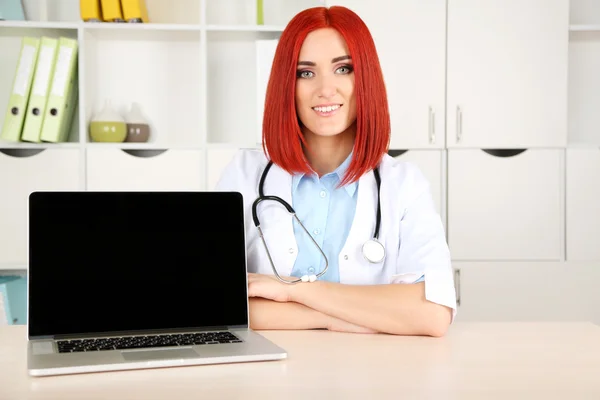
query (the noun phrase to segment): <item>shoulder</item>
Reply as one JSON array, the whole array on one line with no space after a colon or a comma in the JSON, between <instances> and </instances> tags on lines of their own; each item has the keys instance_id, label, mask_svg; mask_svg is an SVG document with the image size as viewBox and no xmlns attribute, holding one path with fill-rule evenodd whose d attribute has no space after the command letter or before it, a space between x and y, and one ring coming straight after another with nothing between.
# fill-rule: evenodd
<instances>
[{"instance_id":1,"label":"shoulder","mask_svg":"<svg viewBox=\"0 0 600 400\"><path fill-rule=\"evenodd\" d=\"M257 184L261 174L268 161L264 153L261 149L242 149L237 151L230 161L225 167L216 186L217 190L234 190L239 191L243 187L247 187L251 184L253 188Z\"/></svg>"}]
</instances>

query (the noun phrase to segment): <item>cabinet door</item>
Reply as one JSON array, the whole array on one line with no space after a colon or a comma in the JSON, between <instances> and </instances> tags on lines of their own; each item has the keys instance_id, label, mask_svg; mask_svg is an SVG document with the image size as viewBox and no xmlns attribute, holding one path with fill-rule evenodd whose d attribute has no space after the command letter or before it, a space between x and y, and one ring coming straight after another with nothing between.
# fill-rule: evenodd
<instances>
[{"instance_id":1,"label":"cabinet door","mask_svg":"<svg viewBox=\"0 0 600 400\"><path fill-rule=\"evenodd\" d=\"M166 150L123 150L116 148L102 149L97 148L88 150L87 163L87 190L129 190L133 191L142 190L200 190L202 186L202 173L201 156L199 151L174 149Z\"/></svg>"},{"instance_id":2,"label":"cabinet door","mask_svg":"<svg viewBox=\"0 0 600 400\"><path fill-rule=\"evenodd\" d=\"M206 168L207 174L207 190L214 190L220 178L225 167L230 163L234 156L239 150L238 148L211 148L207 150L207 164Z\"/></svg>"},{"instance_id":3,"label":"cabinet door","mask_svg":"<svg viewBox=\"0 0 600 400\"><path fill-rule=\"evenodd\" d=\"M600 325L600 293L597 289L600 285L600 268L594 263L534 262L481 262L454 262L453 267L458 273L455 277L457 289L458 309L456 321L591 321Z\"/></svg>"},{"instance_id":4,"label":"cabinet door","mask_svg":"<svg viewBox=\"0 0 600 400\"><path fill-rule=\"evenodd\" d=\"M567 139L567 88L568 68L569 0L450 0L448 7L448 94L447 147L505 148L556 147L565 146Z\"/></svg>"},{"instance_id":5,"label":"cabinet door","mask_svg":"<svg viewBox=\"0 0 600 400\"><path fill-rule=\"evenodd\" d=\"M579 148L567 149L566 171L566 258L570 261L582 261L591 260L600 261L600 148Z\"/></svg>"},{"instance_id":6,"label":"cabinet door","mask_svg":"<svg viewBox=\"0 0 600 400\"><path fill-rule=\"evenodd\" d=\"M445 226L446 224L446 217L445 196L443 196L445 184L444 180L443 155L442 150L412 150L406 151L390 150L388 154L402 161L410 162L416 165L421 171L429 182L434 203L442 219Z\"/></svg>"},{"instance_id":7,"label":"cabinet door","mask_svg":"<svg viewBox=\"0 0 600 400\"><path fill-rule=\"evenodd\" d=\"M21 265L25 268L27 261L27 244L28 198L30 193L34 191L51 190L79 190L80 174L80 158L78 149L46 149L41 152L37 150L3 150L0 154L0 186L2 190L0 197L0 270L3 265L17 266Z\"/></svg>"},{"instance_id":8,"label":"cabinet door","mask_svg":"<svg viewBox=\"0 0 600 400\"><path fill-rule=\"evenodd\" d=\"M374 39L383 71L391 113L392 133L390 148L443 148L445 144L444 122L445 118L445 32L446 0L374 0L370 1L358 0L327 0L327 5L341 5L354 10L367 25Z\"/></svg>"},{"instance_id":9,"label":"cabinet door","mask_svg":"<svg viewBox=\"0 0 600 400\"><path fill-rule=\"evenodd\" d=\"M562 225L563 215L562 186L564 159L562 150L554 149L506 150L486 151L475 149L450 149L448 153L448 238L453 260L560 260L563 254Z\"/></svg>"}]
</instances>

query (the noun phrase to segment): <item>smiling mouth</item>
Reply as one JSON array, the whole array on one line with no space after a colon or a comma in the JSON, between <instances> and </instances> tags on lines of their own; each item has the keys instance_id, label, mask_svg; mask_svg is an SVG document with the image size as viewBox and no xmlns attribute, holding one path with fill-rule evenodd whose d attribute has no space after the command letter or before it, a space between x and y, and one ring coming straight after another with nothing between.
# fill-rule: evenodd
<instances>
[{"instance_id":1,"label":"smiling mouth","mask_svg":"<svg viewBox=\"0 0 600 400\"><path fill-rule=\"evenodd\" d=\"M313 110L318 114L322 116L327 116L335 114L343 105L344 104L336 104L334 105L324 106L320 106L312 107Z\"/></svg>"}]
</instances>

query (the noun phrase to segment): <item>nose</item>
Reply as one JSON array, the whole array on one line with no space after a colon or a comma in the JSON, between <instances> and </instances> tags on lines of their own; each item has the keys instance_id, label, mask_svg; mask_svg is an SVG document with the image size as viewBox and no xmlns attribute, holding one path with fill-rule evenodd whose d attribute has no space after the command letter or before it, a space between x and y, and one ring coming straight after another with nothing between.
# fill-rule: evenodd
<instances>
[{"instance_id":1,"label":"nose","mask_svg":"<svg viewBox=\"0 0 600 400\"><path fill-rule=\"evenodd\" d=\"M337 93L337 89L335 83L335 77L328 75L321 75L319 81L319 85L318 89L319 97L326 98L331 98Z\"/></svg>"}]
</instances>

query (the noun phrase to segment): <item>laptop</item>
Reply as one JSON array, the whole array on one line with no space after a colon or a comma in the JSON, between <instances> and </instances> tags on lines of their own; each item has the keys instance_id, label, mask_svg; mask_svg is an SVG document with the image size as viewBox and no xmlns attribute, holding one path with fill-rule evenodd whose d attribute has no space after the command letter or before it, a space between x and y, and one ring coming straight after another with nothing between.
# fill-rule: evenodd
<instances>
[{"instance_id":1,"label":"laptop","mask_svg":"<svg viewBox=\"0 0 600 400\"><path fill-rule=\"evenodd\" d=\"M28 373L33 376L55 375L148 368L278 360L286 358L287 352L250 328L249 323L243 195L236 192L148 192L39 191L30 194L28 208Z\"/></svg>"}]
</instances>

